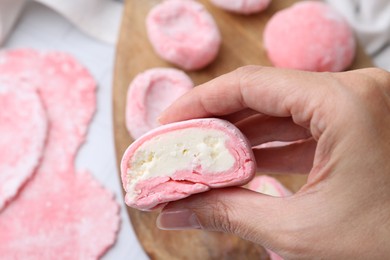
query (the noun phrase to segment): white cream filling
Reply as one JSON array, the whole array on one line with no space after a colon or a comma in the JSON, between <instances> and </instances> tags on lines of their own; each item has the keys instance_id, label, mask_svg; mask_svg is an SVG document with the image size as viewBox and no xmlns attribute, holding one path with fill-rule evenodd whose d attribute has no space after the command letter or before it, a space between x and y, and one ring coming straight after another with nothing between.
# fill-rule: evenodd
<instances>
[{"instance_id":1,"label":"white cream filling","mask_svg":"<svg viewBox=\"0 0 390 260\"><path fill-rule=\"evenodd\" d=\"M229 137L220 130L196 128L194 127L168 132L152 138L144 143L138 148L133 157L129 162L127 170L128 178L127 191L131 193L134 189L137 182L151 178L161 176L171 176L176 172L183 170L194 169L201 165L203 169L210 173L223 172L234 166L235 159L226 146L226 142Z\"/></svg>"}]
</instances>

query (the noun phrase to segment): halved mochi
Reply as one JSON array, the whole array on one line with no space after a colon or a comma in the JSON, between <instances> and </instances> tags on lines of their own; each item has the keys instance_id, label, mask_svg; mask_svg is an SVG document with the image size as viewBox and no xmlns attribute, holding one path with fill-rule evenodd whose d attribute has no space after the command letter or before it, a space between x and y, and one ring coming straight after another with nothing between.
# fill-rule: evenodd
<instances>
[{"instance_id":1,"label":"halved mochi","mask_svg":"<svg viewBox=\"0 0 390 260\"><path fill-rule=\"evenodd\" d=\"M196 193L204 192L209 189L246 184L254 175L256 166L251 147L245 136L232 124L225 120L210 118L208 119L195 119L162 126L146 134L130 145L124 154L121 164L122 180L126 194L125 201L128 206L143 210L149 210L160 204L181 199Z\"/></svg>"}]
</instances>

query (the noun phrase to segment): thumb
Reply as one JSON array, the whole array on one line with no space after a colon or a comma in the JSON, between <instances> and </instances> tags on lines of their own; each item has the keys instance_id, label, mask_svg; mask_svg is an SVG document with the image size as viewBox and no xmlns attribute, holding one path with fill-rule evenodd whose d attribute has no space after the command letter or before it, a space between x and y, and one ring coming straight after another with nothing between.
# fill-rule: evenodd
<instances>
[{"instance_id":1,"label":"thumb","mask_svg":"<svg viewBox=\"0 0 390 260\"><path fill-rule=\"evenodd\" d=\"M264 246L271 249L284 248L282 234L289 234L283 231L283 224L285 216L285 206L287 198L278 198L265 195L242 188L233 188L217 189L191 196L185 199L169 203L161 212L157 220L157 226L161 229L168 230L201 229L209 231L218 231L235 234L243 238ZM277 242L272 239L277 237Z\"/></svg>"}]
</instances>

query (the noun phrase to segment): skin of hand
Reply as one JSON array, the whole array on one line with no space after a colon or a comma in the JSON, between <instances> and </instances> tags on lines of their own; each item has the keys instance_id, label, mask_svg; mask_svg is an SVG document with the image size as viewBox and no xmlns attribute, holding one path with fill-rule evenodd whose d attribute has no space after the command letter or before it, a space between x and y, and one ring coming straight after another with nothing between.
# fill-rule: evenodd
<instances>
[{"instance_id":1,"label":"skin of hand","mask_svg":"<svg viewBox=\"0 0 390 260\"><path fill-rule=\"evenodd\" d=\"M309 174L307 183L293 196L282 198L272 197L237 187L213 190L168 204L159 215L157 222L158 228L171 230L182 229L199 229L232 233L272 250L286 259L383 259L390 256L390 73L376 68L371 68L338 73L316 73L255 66L245 66L197 87L179 99L161 115L160 122L164 124L188 119L206 117L222 117L236 124L254 146L274 140L284 141L305 140L285 147L254 149L259 171L290 173L304 172Z\"/></svg>"}]
</instances>

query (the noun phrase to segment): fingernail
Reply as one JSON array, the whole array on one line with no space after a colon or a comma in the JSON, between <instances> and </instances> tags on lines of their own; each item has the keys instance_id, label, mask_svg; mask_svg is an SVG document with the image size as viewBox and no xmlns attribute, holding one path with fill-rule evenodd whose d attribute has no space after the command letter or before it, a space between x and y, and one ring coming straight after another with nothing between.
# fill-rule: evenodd
<instances>
[{"instance_id":1,"label":"fingernail","mask_svg":"<svg viewBox=\"0 0 390 260\"><path fill-rule=\"evenodd\" d=\"M201 229L201 227L195 213L187 209L176 209L174 210L166 210L161 212L157 219L156 223L158 228L164 230L174 230L197 229Z\"/></svg>"}]
</instances>

